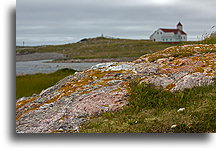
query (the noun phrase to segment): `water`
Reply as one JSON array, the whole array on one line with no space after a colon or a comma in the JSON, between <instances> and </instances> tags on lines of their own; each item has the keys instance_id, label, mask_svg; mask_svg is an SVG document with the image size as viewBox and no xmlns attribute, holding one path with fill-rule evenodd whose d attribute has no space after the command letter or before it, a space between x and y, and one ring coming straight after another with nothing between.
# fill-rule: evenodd
<instances>
[{"instance_id":1,"label":"water","mask_svg":"<svg viewBox=\"0 0 216 148\"><path fill-rule=\"evenodd\" d=\"M59 69L68 68L73 69L77 71L81 71L86 70L90 68L92 68L90 67L99 63L45 63L53 60L40 60L38 61L30 61L20 62L16 62L16 75L27 74L43 73L47 73L54 72Z\"/></svg>"}]
</instances>

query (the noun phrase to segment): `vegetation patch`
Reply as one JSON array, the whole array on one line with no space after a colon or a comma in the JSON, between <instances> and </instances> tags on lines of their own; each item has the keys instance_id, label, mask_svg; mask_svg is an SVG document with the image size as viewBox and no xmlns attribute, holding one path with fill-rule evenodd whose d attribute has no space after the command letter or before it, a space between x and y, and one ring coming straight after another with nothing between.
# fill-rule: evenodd
<instances>
[{"instance_id":1,"label":"vegetation patch","mask_svg":"<svg viewBox=\"0 0 216 148\"><path fill-rule=\"evenodd\" d=\"M209 35L204 37L204 40L200 41L202 44L216 44L216 33L214 32Z\"/></svg>"},{"instance_id":2,"label":"vegetation patch","mask_svg":"<svg viewBox=\"0 0 216 148\"><path fill-rule=\"evenodd\" d=\"M60 80L69 75L74 74L75 71L70 69L62 69L53 73L45 74L37 73L39 74L29 75L25 75L17 76L16 79L16 99L18 99L24 96L32 96L32 94L36 93L36 94L41 92L42 90L52 86Z\"/></svg>"}]
</instances>

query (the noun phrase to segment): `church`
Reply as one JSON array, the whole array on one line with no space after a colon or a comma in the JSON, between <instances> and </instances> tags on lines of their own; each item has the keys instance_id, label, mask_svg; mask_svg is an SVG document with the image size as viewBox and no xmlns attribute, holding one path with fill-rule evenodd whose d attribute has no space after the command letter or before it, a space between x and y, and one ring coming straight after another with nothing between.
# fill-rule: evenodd
<instances>
[{"instance_id":1,"label":"church","mask_svg":"<svg viewBox=\"0 0 216 148\"><path fill-rule=\"evenodd\" d=\"M176 26L176 28L175 29L161 28L157 29L150 37L150 41L151 40L155 42L176 42L187 41L187 35L183 30L183 25L179 22Z\"/></svg>"}]
</instances>

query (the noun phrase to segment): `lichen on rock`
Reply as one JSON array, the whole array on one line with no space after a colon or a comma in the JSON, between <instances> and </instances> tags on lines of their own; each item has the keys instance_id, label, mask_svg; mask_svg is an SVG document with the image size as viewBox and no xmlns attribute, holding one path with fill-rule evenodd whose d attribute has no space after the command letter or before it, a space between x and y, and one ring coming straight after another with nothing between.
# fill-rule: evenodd
<instances>
[{"instance_id":1,"label":"lichen on rock","mask_svg":"<svg viewBox=\"0 0 216 148\"><path fill-rule=\"evenodd\" d=\"M29 97L24 97L17 100L16 105L16 129L18 133L57 133L78 132L80 125L88 120L92 117L97 116L104 112L111 111L121 110L123 106L127 106L127 97L128 99L130 89L129 84L131 80L136 79L140 81L140 83L152 83L157 86L161 87L172 92L179 91L197 86L211 85L215 80L215 45L211 44L207 45L187 45L170 47L164 50L151 54L147 54L132 62L120 62L102 63L94 66L90 69L82 72L77 72L73 75L67 76L53 86L44 90L40 94Z\"/></svg>"}]
</instances>

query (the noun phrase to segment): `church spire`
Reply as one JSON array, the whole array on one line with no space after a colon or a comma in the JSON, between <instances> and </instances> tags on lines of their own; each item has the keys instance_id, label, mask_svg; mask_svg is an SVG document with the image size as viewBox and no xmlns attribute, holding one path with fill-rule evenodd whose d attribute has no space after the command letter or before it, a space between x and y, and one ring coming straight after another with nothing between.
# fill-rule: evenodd
<instances>
[{"instance_id":1,"label":"church spire","mask_svg":"<svg viewBox=\"0 0 216 148\"><path fill-rule=\"evenodd\" d=\"M177 29L184 31L183 30L183 25L179 22L177 25Z\"/></svg>"}]
</instances>

